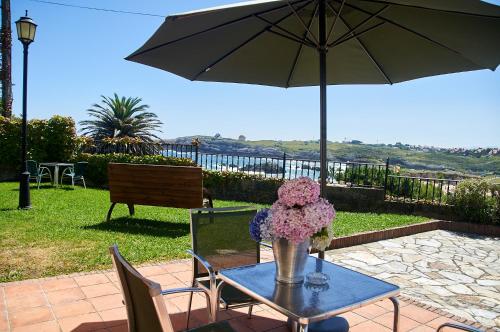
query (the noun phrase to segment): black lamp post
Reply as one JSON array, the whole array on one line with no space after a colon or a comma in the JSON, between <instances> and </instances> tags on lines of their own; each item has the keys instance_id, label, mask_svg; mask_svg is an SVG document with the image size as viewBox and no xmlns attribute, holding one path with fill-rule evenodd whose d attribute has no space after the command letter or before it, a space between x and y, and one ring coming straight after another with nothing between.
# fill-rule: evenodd
<instances>
[{"instance_id":1,"label":"black lamp post","mask_svg":"<svg viewBox=\"0 0 500 332\"><path fill-rule=\"evenodd\" d=\"M31 18L29 18L26 10L26 15L20 18L16 23L18 38L22 43L24 48L23 82L23 106L22 121L21 144L21 170L20 183L19 206L20 209L27 209L31 207L30 197L29 182L30 173L28 172L26 160L27 132L27 80L28 58L28 48L30 43L34 41L36 29L37 26Z\"/></svg>"}]
</instances>

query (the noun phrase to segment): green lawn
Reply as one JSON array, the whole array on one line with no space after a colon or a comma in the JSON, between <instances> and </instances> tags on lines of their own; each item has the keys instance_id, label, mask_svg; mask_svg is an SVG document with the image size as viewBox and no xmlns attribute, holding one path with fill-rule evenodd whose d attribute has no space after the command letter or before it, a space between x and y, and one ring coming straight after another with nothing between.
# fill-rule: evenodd
<instances>
[{"instance_id":1,"label":"green lawn","mask_svg":"<svg viewBox=\"0 0 500 332\"><path fill-rule=\"evenodd\" d=\"M17 210L18 196L18 183L0 183L0 282L10 281L99 269L110 268L111 264L107 249L110 244L117 243L127 258L134 263L161 261L186 257L184 251L190 246L189 231L189 210L140 206L136 207L136 215L132 218L128 217L128 211L125 205L117 205L113 213L113 219L108 223L104 222L109 204L109 193L104 190L63 187L59 189L44 186L39 190L31 188L32 209L24 211ZM389 214L345 213L339 212L335 225L337 235L345 235L370 230L381 229L426 221L427 218ZM243 203L227 201L215 201L216 207L239 205Z\"/></svg>"}]
</instances>

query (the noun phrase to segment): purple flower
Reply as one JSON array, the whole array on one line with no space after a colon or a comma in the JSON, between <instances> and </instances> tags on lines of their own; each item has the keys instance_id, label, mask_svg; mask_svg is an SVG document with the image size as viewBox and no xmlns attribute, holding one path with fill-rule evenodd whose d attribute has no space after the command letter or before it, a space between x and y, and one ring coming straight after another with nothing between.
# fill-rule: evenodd
<instances>
[{"instance_id":1,"label":"purple flower","mask_svg":"<svg viewBox=\"0 0 500 332\"><path fill-rule=\"evenodd\" d=\"M259 242L262 240L261 227L261 225L265 223L266 219L268 219L269 215L269 209L260 209L262 210L258 211L254 218L251 222L249 226L250 235L254 241Z\"/></svg>"},{"instance_id":2,"label":"purple flower","mask_svg":"<svg viewBox=\"0 0 500 332\"><path fill-rule=\"evenodd\" d=\"M288 207L301 207L314 202L318 200L320 193L320 187L318 183L307 177L301 177L296 179L285 182L278 190L278 202Z\"/></svg>"}]
</instances>

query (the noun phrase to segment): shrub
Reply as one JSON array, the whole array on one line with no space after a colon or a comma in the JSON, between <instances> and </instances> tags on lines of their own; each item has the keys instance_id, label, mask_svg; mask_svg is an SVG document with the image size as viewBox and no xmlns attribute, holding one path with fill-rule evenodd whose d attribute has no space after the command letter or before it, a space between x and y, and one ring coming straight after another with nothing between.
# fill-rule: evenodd
<instances>
[{"instance_id":1,"label":"shrub","mask_svg":"<svg viewBox=\"0 0 500 332\"><path fill-rule=\"evenodd\" d=\"M489 183L483 179L470 179L460 182L457 186L455 195L451 202L455 207L458 214L466 221L481 223L499 223L499 213L500 201L498 186Z\"/></svg>"},{"instance_id":2,"label":"shrub","mask_svg":"<svg viewBox=\"0 0 500 332\"><path fill-rule=\"evenodd\" d=\"M182 158L166 157L159 155L136 156L127 154L119 154L115 153L111 154L92 154L82 153L74 158L72 162L85 161L89 163L87 169L85 177L90 181L92 185L99 186L103 186L107 185L108 181L107 171L108 163L112 162L117 163L150 164L161 165L184 166L196 166L194 162L190 159Z\"/></svg>"},{"instance_id":3,"label":"shrub","mask_svg":"<svg viewBox=\"0 0 500 332\"><path fill-rule=\"evenodd\" d=\"M240 172L226 172L211 171L203 170L203 186L210 190L214 197L218 199L227 199L269 204L273 202L277 199L277 190L283 183L283 179L272 178L268 178L258 175L251 175Z\"/></svg>"},{"instance_id":4,"label":"shrub","mask_svg":"<svg viewBox=\"0 0 500 332\"><path fill-rule=\"evenodd\" d=\"M50 161L67 161L72 157L76 147L76 133L75 124L72 118L59 116L56 115L48 120L43 120L33 119L28 122L27 155L29 159L33 159L39 162ZM18 166L20 163L20 158L21 130L22 120L18 118L9 119L0 116L0 164Z\"/></svg>"}]
</instances>

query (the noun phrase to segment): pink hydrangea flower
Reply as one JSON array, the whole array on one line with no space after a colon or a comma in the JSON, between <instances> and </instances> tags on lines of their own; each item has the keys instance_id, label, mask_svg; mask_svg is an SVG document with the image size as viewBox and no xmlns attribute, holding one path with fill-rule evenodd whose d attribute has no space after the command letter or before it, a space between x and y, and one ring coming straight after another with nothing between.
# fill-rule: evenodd
<instances>
[{"instance_id":1,"label":"pink hydrangea flower","mask_svg":"<svg viewBox=\"0 0 500 332\"><path fill-rule=\"evenodd\" d=\"M335 215L333 207L329 202L321 198L300 208L297 207L293 208L281 203L280 201L275 202L271 208L271 212L273 217L273 227L275 238L284 238L294 243L300 243L311 237L325 227L330 225Z\"/></svg>"},{"instance_id":2,"label":"pink hydrangea flower","mask_svg":"<svg viewBox=\"0 0 500 332\"><path fill-rule=\"evenodd\" d=\"M282 204L288 207L292 207L296 206L301 207L314 202L319 198L320 192L320 187L318 183L307 177L301 177L296 179L285 182L278 190L278 201Z\"/></svg>"}]
</instances>

